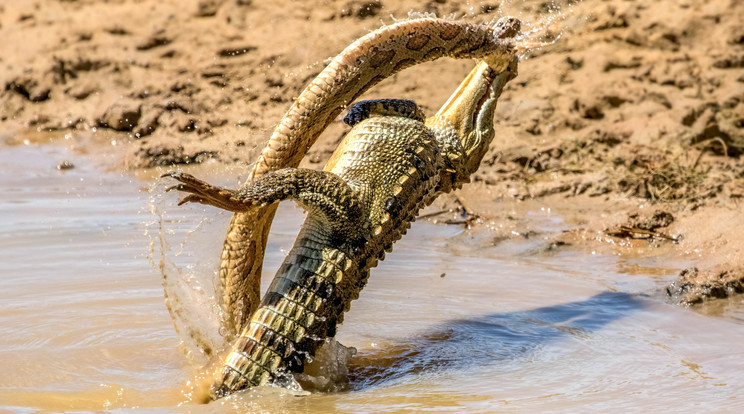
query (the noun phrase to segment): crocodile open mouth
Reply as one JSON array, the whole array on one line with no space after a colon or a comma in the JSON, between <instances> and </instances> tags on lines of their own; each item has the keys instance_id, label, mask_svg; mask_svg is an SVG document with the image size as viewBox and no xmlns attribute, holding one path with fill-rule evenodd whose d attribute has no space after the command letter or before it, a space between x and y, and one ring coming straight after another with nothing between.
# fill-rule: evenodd
<instances>
[{"instance_id":1,"label":"crocodile open mouth","mask_svg":"<svg viewBox=\"0 0 744 414\"><path fill-rule=\"evenodd\" d=\"M483 91L481 95L476 104L473 112L471 121L472 125L476 125L478 118L481 114L483 110L483 107L487 100L491 92L491 89L496 78L496 74L494 70L489 68L484 75L486 82L487 87Z\"/></svg>"}]
</instances>

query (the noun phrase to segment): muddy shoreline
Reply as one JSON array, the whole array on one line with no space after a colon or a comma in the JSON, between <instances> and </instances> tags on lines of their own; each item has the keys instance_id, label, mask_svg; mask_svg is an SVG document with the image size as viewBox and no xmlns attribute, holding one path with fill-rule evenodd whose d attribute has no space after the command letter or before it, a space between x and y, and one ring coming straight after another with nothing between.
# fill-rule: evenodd
<instances>
[{"instance_id":1,"label":"muddy shoreline","mask_svg":"<svg viewBox=\"0 0 744 414\"><path fill-rule=\"evenodd\" d=\"M734 229L744 228L741 212L744 184L744 7L736 0L557 2L531 1L492 2L416 1L325 1L268 3L246 0L194 0L170 4L151 0L101 2L90 0L39 0L0 5L0 82L0 129L21 142L29 136L65 136L79 147L99 146L118 156L106 158L109 168L135 170L212 162L237 176L243 176L275 125L305 84L321 71L326 61L356 38L415 11L485 22L504 15L515 15L540 32L539 41L552 44L536 49L521 62L519 77L507 86L496 113L497 135L473 183L455 195L442 198L428 213L447 212L430 218L478 227L494 222L505 223L495 238L529 234L529 217L509 217L508 203L530 202L561 212L574 221L547 237L546 246L605 249L622 254L642 253L694 260L696 269L680 269L680 279L669 289L674 301L691 304L707 298L741 293L744 247ZM471 67L473 62L447 60L412 68L383 82L363 97L409 98L417 101L428 115L437 110ZM348 127L337 119L304 160L305 166L320 168Z\"/></svg>"}]
</instances>

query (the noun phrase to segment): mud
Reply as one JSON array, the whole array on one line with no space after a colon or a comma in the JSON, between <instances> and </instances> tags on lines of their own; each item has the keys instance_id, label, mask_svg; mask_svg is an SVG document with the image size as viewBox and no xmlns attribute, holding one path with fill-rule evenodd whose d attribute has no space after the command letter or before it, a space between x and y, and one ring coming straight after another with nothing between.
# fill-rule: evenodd
<instances>
[{"instance_id":1,"label":"mud","mask_svg":"<svg viewBox=\"0 0 744 414\"><path fill-rule=\"evenodd\" d=\"M524 56L518 78L506 87L496 116L499 132L470 188L442 201L433 211L454 211L452 218L430 217L470 226L503 218L503 202L536 200L559 209L587 211L584 219L553 241L556 246L590 244L645 247L669 244L677 257L697 257L700 271L687 271L678 286L709 284L708 274L732 274L744 264L743 244L732 230L744 226L740 213L744 186L744 6L739 0L697 0L645 2L639 0L458 2L450 0L309 1L191 0L175 3L152 0L95 1L91 0L38 0L0 4L0 131L20 136L30 130L58 132L88 144L91 136L115 133L119 156L113 168L136 169L215 161L242 172L252 162L274 126L306 83L322 70L325 62L355 39L384 24L407 17L410 10L485 22L503 15L515 15L541 34L530 40L551 43ZM449 60L412 68L386 81L363 96L414 99L428 115L437 110L473 64ZM305 166L321 167L347 128L336 119L305 160ZM667 223L643 223L637 214L660 210L675 219ZM514 227L529 228L529 220L516 218ZM702 299L710 289L695 289Z\"/></svg>"},{"instance_id":2,"label":"mud","mask_svg":"<svg viewBox=\"0 0 744 414\"><path fill-rule=\"evenodd\" d=\"M744 269L740 268L717 270L710 270L702 272L693 267L682 271L679 275L677 280L672 283L667 289L667 294L680 304L691 305L702 303L704 300L712 298L724 299L734 295L744 293Z\"/></svg>"}]
</instances>

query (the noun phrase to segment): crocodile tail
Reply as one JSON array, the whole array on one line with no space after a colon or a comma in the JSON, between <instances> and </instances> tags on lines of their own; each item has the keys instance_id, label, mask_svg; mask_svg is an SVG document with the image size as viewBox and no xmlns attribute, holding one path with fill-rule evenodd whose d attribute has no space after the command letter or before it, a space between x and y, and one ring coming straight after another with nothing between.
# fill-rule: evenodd
<instances>
[{"instance_id":1,"label":"crocodile tail","mask_svg":"<svg viewBox=\"0 0 744 414\"><path fill-rule=\"evenodd\" d=\"M510 58L514 56L513 33L515 20L504 18L494 25L473 24L462 21L431 18L417 18L386 26L358 39L332 60L330 64L305 88L275 129L252 171L252 177L283 168L296 167L320 134L340 113L343 109L365 91L381 81L405 68L442 57L466 58L499 57ZM226 311L225 325L235 334L241 330L245 320L257 307L259 300L259 284L265 245L276 205L234 214L223 247L220 269L220 278L223 289L223 306Z\"/></svg>"}]
</instances>

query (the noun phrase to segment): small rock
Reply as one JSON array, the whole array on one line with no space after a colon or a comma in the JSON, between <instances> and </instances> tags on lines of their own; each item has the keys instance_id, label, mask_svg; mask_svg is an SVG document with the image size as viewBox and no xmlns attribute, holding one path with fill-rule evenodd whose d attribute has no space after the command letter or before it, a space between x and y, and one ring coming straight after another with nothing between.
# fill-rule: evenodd
<instances>
[{"instance_id":1,"label":"small rock","mask_svg":"<svg viewBox=\"0 0 744 414\"><path fill-rule=\"evenodd\" d=\"M678 235L673 237L659 231L659 229L667 227L674 221L674 217L671 213L661 210L657 210L653 215L634 213L629 215L626 224L617 226L616 228L606 230L607 234L613 237L650 240L659 239L671 240L676 243L680 241L682 236Z\"/></svg>"},{"instance_id":2,"label":"small rock","mask_svg":"<svg viewBox=\"0 0 744 414\"><path fill-rule=\"evenodd\" d=\"M541 135L542 131L540 127L541 123L539 118L535 118L530 121L528 121L527 125L529 125L525 129L525 131L533 135Z\"/></svg>"},{"instance_id":3,"label":"small rock","mask_svg":"<svg viewBox=\"0 0 744 414\"><path fill-rule=\"evenodd\" d=\"M657 210L651 217L634 214L630 216L628 226L651 231L655 231L661 228L669 226L674 220L674 216L669 212L661 210Z\"/></svg>"},{"instance_id":4,"label":"small rock","mask_svg":"<svg viewBox=\"0 0 744 414\"><path fill-rule=\"evenodd\" d=\"M33 127L45 125L51 122L51 119L47 116L43 114L35 114L27 123L28 128L29 127ZM46 129L42 127L41 129Z\"/></svg>"},{"instance_id":5,"label":"small rock","mask_svg":"<svg viewBox=\"0 0 744 414\"><path fill-rule=\"evenodd\" d=\"M728 43L733 44L737 44L741 45L744 44L744 26L740 26L732 30L732 34L729 36Z\"/></svg>"},{"instance_id":6,"label":"small rock","mask_svg":"<svg viewBox=\"0 0 744 414\"><path fill-rule=\"evenodd\" d=\"M636 30L630 30L625 36L625 41L629 44L636 46L640 46L644 45L648 42L648 38L646 33L642 31Z\"/></svg>"},{"instance_id":7,"label":"small rock","mask_svg":"<svg viewBox=\"0 0 744 414\"><path fill-rule=\"evenodd\" d=\"M250 128L254 126L254 121L250 119L242 119L244 120L239 120L235 123L235 127L240 128Z\"/></svg>"},{"instance_id":8,"label":"small rock","mask_svg":"<svg viewBox=\"0 0 744 414\"><path fill-rule=\"evenodd\" d=\"M284 86L284 81L282 77L281 76L277 76L267 75L266 79L265 77L265 82L267 86L272 87L280 87Z\"/></svg>"},{"instance_id":9,"label":"small rock","mask_svg":"<svg viewBox=\"0 0 744 414\"><path fill-rule=\"evenodd\" d=\"M199 129L198 121L196 118L186 117L179 117L178 121L176 122L176 126L179 132L190 132L195 131Z\"/></svg>"},{"instance_id":10,"label":"small rock","mask_svg":"<svg viewBox=\"0 0 744 414\"><path fill-rule=\"evenodd\" d=\"M59 170L67 170L75 168L74 164L71 162L67 160L63 160L65 161L62 161L55 167Z\"/></svg>"},{"instance_id":11,"label":"small rock","mask_svg":"<svg viewBox=\"0 0 744 414\"><path fill-rule=\"evenodd\" d=\"M135 155L138 160L138 166L147 167L166 166L180 164L198 164L206 161L210 159L218 158L218 153L211 151L199 151L191 153L187 153L182 145L170 146L161 144L157 144L152 146L138 149Z\"/></svg>"},{"instance_id":12,"label":"small rock","mask_svg":"<svg viewBox=\"0 0 744 414\"><path fill-rule=\"evenodd\" d=\"M168 111L179 111L188 114L192 113L194 108L192 102L188 99L184 97L176 96L177 97L170 98L164 101L161 106ZM190 93L185 95L190 96ZM172 85L171 91L173 87Z\"/></svg>"},{"instance_id":13,"label":"small rock","mask_svg":"<svg viewBox=\"0 0 744 414\"><path fill-rule=\"evenodd\" d=\"M233 57L242 55L248 53L257 49L258 48L254 46L247 45L243 46L224 48L218 51L218 56L223 57Z\"/></svg>"},{"instance_id":14,"label":"small rock","mask_svg":"<svg viewBox=\"0 0 744 414\"><path fill-rule=\"evenodd\" d=\"M161 46L167 45L171 43L172 39L166 37L162 35L152 35L147 39L143 42L136 46L136 50L144 51L152 49Z\"/></svg>"},{"instance_id":15,"label":"small rock","mask_svg":"<svg viewBox=\"0 0 744 414\"><path fill-rule=\"evenodd\" d=\"M627 17L623 14L615 16L604 16L594 27L594 31L601 31L610 29L621 28L627 28L629 25Z\"/></svg>"},{"instance_id":16,"label":"small rock","mask_svg":"<svg viewBox=\"0 0 744 414\"><path fill-rule=\"evenodd\" d=\"M219 127L223 126L227 124L228 120L224 118L213 118L207 120L207 124L211 127Z\"/></svg>"},{"instance_id":17,"label":"small rock","mask_svg":"<svg viewBox=\"0 0 744 414\"><path fill-rule=\"evenodd\" d=\"M141 106L138 102L130 101L117 101L108 108L97 120L99 126L106 127L120 131L131 131L139 122L141 115Z\"/></svg>"},{"instance_id":18,"label":"small rock","mask_svg":"<svg viewBox=\"0 0 744 414\"><path fill-rule=\"evenodd\" d=\"M712 65L716 68L723 69L744 68L744 54L736 56L732 55L718 60Z\"/></svg>"},{"instance_id":19,"label":"small rock","mask_svg":"<svg viewBox=\"0 0 744 414\"><path fill-rule=\"evenodd\" d=\"M36 79L31 77L19 77L5 84L5 90L9 91L13 91L23 96L31 102L41 102L47 100L50 96L51 88L45 84L41 83Z\"/></svg>"},{"instance_id":20,"label":"small rock","mask_svg":"<svg viewBox=\"0 0 744 414\"><path fill-rule=\"evenodd\" d=\"M616 108L620 106L624 103L628 102L628 99L615 95L607 95L602 98L602 99L610 105L611 107Z\"/></svg>"},{"instance_id":21,"label":"small rock","mask_svg":"<svg viewBox=\"0 0 744 414\"><path fill-rule=\"evenodd\" d=\"M125 29L119 26L114 26L109 28L105 29L105 31L112 35L119 36L129 35L130 33Z\"/></svg>"},{"instance_id":22,"label":"small rock","mask_svg":"<svg viewBox=\"0 0 744 414\"><path fill-rule=\"evenodd\" d=\"M480 13L483 14L489 14L494 12L498 10L500 5L496 4L482 4L481 6Z\"/></svg>"},{"instance_id":23,"label":"small rock","mask_svg":"<svg viewBox=\"0 0 744 414\"><path fill-rule=\"evenodd\" d=\"M741 104L736 107L728 109L723 109L719 112L715 114L715 120L719 130L719 136L727 145L728 155L739 156L744 152L744 104Z\"/></svg>"},{"instance_id":24,"label":"small rock","mask_svg":"<svg viewBox=\"0 0 744 414\"><path fill-rule=\"evenodd\" d=\"M644 96L642 100L648 100L659 104L663 106L668 109L672 109L672 105L668 98L664 94L656 92L649 92Z\"/></svg>"},{"instance_id":25,"label":"small rock","mask_svg":"<svg viewBox=\"0 0 744 414\"><path fill-rule=\"evenodd\" d=\"M703 114L707 111L712 110L716 107L716 102L709 102L702 105L696 107L688 108L686 113L682 119L682 124L689 127L694 125L699 118Z\"/></svg>"},{"instance_id":26,"label":"small rock","mask_svg":"<svg viewBox=\"0 0 744 414\"><path fill-rule=\"evenodd\" d=\"M201 0L198 4L196 13L195 14L196 17L211 17L216 15L218 11L222 4L222 0Z\"/></svg>"},{"instance_id":27,"label":"small rock","mask_svg":"<svg viewBox=\"0 0 744 414\"><path fill-rule=\"evenodd\" d=\"M175 92L184 97L189 97L197 93L201 90L199 87L188 81L177 81L169 87L171 92ZM191 104L184 105L183 103L179 103L183 109L191 106ZM181 99L187 99L183 98Z\"/></svg>"},{"instance_id":28,"label":"small rock","mask_svg":"<svg viewBox=\"0 0 744 414\"><path fill-rule=\"evenodd\" d=\"M93 37L93 33L89 32L81 32L83 33L78 33L78 41L82 41L80 42L86 41L90 41Z\"/></svg>"},{"instance_id":29,"label":"small rock","mask_svg":"<svg viewBox=\"0 0 744 414\"><path fill-rule=\"evenodd\" d=\"M83 82L74 85L66 90L65 91L66 94L78 100L83 100L95 93L99 91L98 85L93 83L89 83Z\"/></svg>"},{"instance_id":30,"label":"small rock","mask_svg":"<svg viewBox=\"0 0 744 414\"><path fill-rule=\"evenodd\" d=\"M639 68L641 65L641 58L635 56L628 60L612 59L606 62L603 68L603 72L607 72L618 69L630 69Z\"/></svg>"},{"instance_id":31,"label":"small rock","mask_svg":"<svg viewBox=\"0 0 744 414\"><path fill-rule=\"evenodd\" d=\"M159 124L159 119L164 111L162 108L154 108L144 113L142 117L138 123L137 127L132 130L136 138L141 138L151 134L158 128Z\"/></svg>"},{"instance_id":32,"label":"small rock","mask_svg":"<svg viewBox=\"0 0 744 414\"><path fill-rule=\"evenodd\" d=\"M691 305L701 303L707 300L719 298L726 298L735 294L739 294L744 293L744 269L737 268L702 271L694 268L685 269L680 272L678 279L671 284L666 289L666 293L679 304L684 305Z\"/></svg>"},{"instance_id":33,"label":"small rock","mask_svg":"<svg viewBox=\"0 0 744 414\"><path fill-rule=\"evenodd\" d=\"M691 144L706 143L705 147L717 154L737 157L744 153L744 104L733 108L721 109L716 103L709 106L703 106L702 110L692 111L685 116L682 121L684 125L691 124L689 129L681 139Z\"/></svg>"},{"instance_id":34,"label":"small rock","mask_svg":"<svg viewBox=\"0 0 744 414\"><path fill-rule=\"evenodd\" d=\"M569 66L571 70L577 70L583 67L584 63L584 62L583 58L576 58L569 56L565 59L566 62Z\"/></svg>"},{"instance_id":35,"label":"small rock","mask_svg":"<svg viewBox=\"0 0 744 414\"><path fill-rule=\"evenodd\" d=\"M185 164L187 158L184 154L184 150L183 146L170 147L165 145L156 145L146 148L140 148L137 152L137 156L142 159L142 165L149 167L162 166L178 164Z\"/></svg>"},{"instance_id":36,"label":"small rock","mask_svg":"<svg viewBox=\"0 0 744 414\"><path fill-rule=\"evenodd\" d=\"M592 100L587 101L576 99L574 102L574 108L583 118L596 120L604 118L604 112L600 103Z\"/></svg>"},{"instance_id":37,"label":"small rock","mask_svg":"<svg viewBox=\"0 0 744 414\"><path fill-rule=\"evenodd\" d=\"M530 161L536 157L537 153L535 150L528 146L524 145L519 145L517 146L509 147L503 150L501 154L501 159L505 161L517 163L524 168Z\"/></svg>"},{"instance_id":38,"label":"small rock","mask_svg":"<svg viewBox=\"0 0 744 414\"><path fill-rule=\"evenodd\" d=\"M611 147L613 147L623 142L623 137L619 135L615 132L601 129L592 129L587 135L587 139L590 141L602 144Z\"/></svg>"},{"instance_id":39,"label":"small rock","mask_svg":"<svg viewBox=\"0 0 744 414\"><path fill-rule=\"evenodd\" d=\"M341 17L355 17L362 19L376 16L382 10L383 6L380 0L355 0L347 3L342 9L340 13Z\"/></svg>"}]
</instances>

